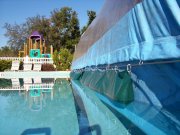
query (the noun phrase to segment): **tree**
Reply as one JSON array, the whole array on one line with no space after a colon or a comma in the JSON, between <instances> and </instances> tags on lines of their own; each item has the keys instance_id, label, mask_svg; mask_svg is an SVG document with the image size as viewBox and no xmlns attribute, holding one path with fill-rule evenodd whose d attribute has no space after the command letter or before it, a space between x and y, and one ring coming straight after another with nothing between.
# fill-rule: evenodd
<instances>
[{"instance_id":1,"label":"tree","mask_svg":"<svg viewBox=\"0 0 180 135\"><path fill-rule=\"evenodd\" d=\"M96 17L96 12L94 11L87 11L87 14L89 18L88 21L87 26L89 26Z\"/></svg>"},{"instance_id":2,"label":"tree","mask_svg":"<svg viewBox=\"0 0 180 135\"><path fill-rule=\"evenodd\" d=\"M66 48L72 52L74 51L74 47L76 43L77 44L78 41L80 36L79 21L77 17L77 13L70 8L69 7L65 7L58 10L54 10L51 14L51 40L53 40L53 47L56 49L62 48Z\"/></svg>"},{"instance_id":3,"label":"tree","mask_svg":"<svg viewBox=\"0 0 180 135\"><path fill-rule=\"evenodd\" d=\"M34 17L31 17L27 18L25 23L27 27L29 36L33 31L37 31L41 34L42 34L45 40L46 40L46 44L49 44L47 45L51 44L49 40L49 34L51 29L50 28L50 19L48 19L43 16L38 15Z\"/></svg>"},{"instance_id":4,"label":"tree","mask_svg":"<svg viewBox=\"0 0 180 135\"><path fill-rule=\"evenodd\" d=\"M5 36L9 38L8 43L11 48L12 48L17 54L19 49L20 50L25 42L27 37L27 32L28 34L26 27L26 25L24 24L19 24L21 25L16 24L12 25L7 23L5 23L4 27L6 30Z\"/></svg>"},{"instance_id":5,"label":"tree","mask_svg":"<svg viewBox=\"0 0 180 135\"><path fill-rule=\"evenodd\" d=\"M34 17L30 17L25 20L27 21L22 24L16 24L12 25L7 23L5 24L4 28L6 28L6 32L5 37L6 35L9 39L8 43L9 43L10 47L13 51L14 49L17 55L18 51L23 49L23 45L27 42L27 39L32 32L35 31L39 31L39 33L43 35L46 41L46 45L53 45L54 50L58 50L54 52L54 54L53 59L57 69L60 70L64 70L69 69L72 61L73 56L72 55L75 50L75 46L78 42L80 37L80 33L79 22L76 11L73 11L71 8L67 7L63 7L65 8L57 9L52 11L51 14L50 18L46 18L42 16L38 15ZM4 55L6 54L1 53ZM59 53L60 50L60 55Z\"/></svg>"},{"instance_id":6,"label":"tree","mask_svg":"<svg viewBox=\"0 0 180 135\"><path fill-rule=\"evenodd\" d=\"M25 23L21 24L14 24L14 25L6 23L4 27L6 30L5 36L9 38L8 44L17 52L23 48L23 44L27 42L27 39L30 34L34 31L38 31L44 36L47 45L53 45L53 46L55 50L59 50L62 48L67 48L72 54L74 51L74 47L78 42L80 37L80 33L79 22L76 11L74 11L70 8L68 7L64 7L64 8L53 10L53 12L51 12L51 16L49 19L39 15L32 17L27 18Z\"/></svg>"},{"instance_id":7,"label":"tree","mask_svg":"<svg viewBox=\"0 0 180 135\"><path fill-rule=\"evenodd\" d=\"M87 11L88 19L87 25L82 28L81 33L82 34L85 32L88 27L96 17L96 12L94 11Z\"/></svg>"},{"instance_id":8,"label":"tree","mask_svg":"<svg viewBox=\"0 0 180 135\"><path fill-rule=\"evenodd\" d=\"M48 43L49 40L48 35L50 31L50 27L49 20L42 16L42 17L38 15L34 17L31 17L27 18L26 22L22 24L16 24L12 25L12 24L5 23L4 27L6 30L5 36L9 38L8 43L13 50L15 50L16 53L23 48L24 43L28 42L27 41L27 39L32 32L35 31L35 30L40 32L45 38Z\"/></svg>"},{"instance_id":9,"label":"tree","mask_svg":"<svg viewBox=\"0 0 180 135\"><path fill-rule=\"evenodd\" d=\"M15 53L13 49L12 49L8 46L3 46L5 47L1 47L0 50L0 57L13 57L18 55L19 54Z\"/></svg>"}]
</instances>

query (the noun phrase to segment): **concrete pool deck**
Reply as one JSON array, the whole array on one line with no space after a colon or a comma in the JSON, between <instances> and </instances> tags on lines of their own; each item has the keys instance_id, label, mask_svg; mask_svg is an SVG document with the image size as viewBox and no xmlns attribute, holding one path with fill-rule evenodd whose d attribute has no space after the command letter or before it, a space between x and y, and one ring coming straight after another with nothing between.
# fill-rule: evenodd
<instances>
[{"instance_id":1,"label":"concrete pool deck","mask_svg":"<svg viewBox=\"0 0 180 135\"><path fill-rule=\"evenodd\" d=\"M6 79L11 78L33 78L37 77L46 78L70 78L70 71L39 71L41 72L33 71L14 71L16 72L12 71L7 71L5 72L0 72L0 78L8 78Z\"/></svg>"}]
</instances>

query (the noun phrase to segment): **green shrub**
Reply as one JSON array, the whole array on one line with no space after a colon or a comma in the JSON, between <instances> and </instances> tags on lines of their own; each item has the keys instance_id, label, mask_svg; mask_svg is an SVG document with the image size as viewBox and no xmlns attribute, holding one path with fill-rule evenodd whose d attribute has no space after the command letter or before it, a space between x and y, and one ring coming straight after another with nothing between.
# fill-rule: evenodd
<instances>
[{"instance_id":1,"label":"green shrub","mask_svg":"<svg viewBox=\"0 0 180 135\"><path fill-rule=\"evenodd\" d=\"M19 70L23 70L24 69L23 66L23 61L20 61L20 63Z\"/></svg>"},{"instance_id":2,"label":"green shrub","mask_svg":"<svg viewBox=\"0 0 180 135\"><path fill-rule=\"evenodd\" d=\"M64 70L70 69L71 64L73 57L73 56L68 49L66 49L62 48L60 51L60 53L56 51L55 51L53 56L53 60L56 66L57 71L58 70L61 70L66 71Z\"/></svg>"},{"instance_id":3,"label":"green shrub","mask_svg":"<svg viewBox=\"0 0 180 135\"><path fill-rule=\"evenodd\" d=\"M0 87L2 88L11 87L12 85L11 80L9 79L0 79L0 85L1 83Z\"/></svg>"},{"instance_id":4,"label":"green shrub","mask_svg":"<svg viewBox=\"0 0 180 135\"><path fill-rule=\"evenodd\" d=\"M44 71L55 71L55 69L53 65L51 64L43 64L41 70Z\"/></svg>"},{"instance_id":5,"label":"green shrub","mask_svg":"<svg viewBox=\"0 0 180 135\"><path fill-rule=\"evenodd\" d=\"M6 70L9 69L10 70L11 69L12 61L8 60L0 60L0 70L1 72Z\"/></svg>"}]
</instances>

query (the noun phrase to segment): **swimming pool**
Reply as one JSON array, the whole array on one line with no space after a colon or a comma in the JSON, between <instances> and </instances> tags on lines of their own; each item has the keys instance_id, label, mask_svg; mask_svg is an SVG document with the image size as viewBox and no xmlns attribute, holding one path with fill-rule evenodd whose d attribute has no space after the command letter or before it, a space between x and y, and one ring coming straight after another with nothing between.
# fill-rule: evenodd
<instances>
[{"instance_id":1,"label":"swimming pool","mask_svg":"<svg viewBox=\"0 0 180 135\"><path fill-rule=\"evenodd\" d=\"M61 79L42 79L43 82L35 84L32 79L32 83L26 84L29 88L29 90L11 90L9 89L15 87L11 85L13 84L7 83L6 87L8 90L4 90L0 91L0 101L1 105L0 110L0 135L26 135L33 134L53 135L78 134L79 130L77 116L72 90L70 86L68 81ZM23 79L19 79L21 87L23 89ZM10 82L10 80L3 80L7 82ZM47 85L45 88L45 84ZM44 85L43 87L42 89L42 85Z\"/></svg>"},{"instance_id":2,"label":"swimming pool","mask_svg":"<svg viewBox=\"0 0 180 135\"><path fill-rule=\"evenodd\" d=\"M112 134L110 133L117 134L123 134L142 135L146 134L151 135L179 135L180 133L180 110L174 110L170 108L166 108L155 106L151 104L147 104L140 102L135 101L127 105L121 104L117 102L111 100L105 96L102 95L83 85L78 81L74 80L76 81L72 81L73 86L74 90L78 91L85 105L85 109L87 113L88 118L90 125L96 124L97 126L98 124L101 129L101 133L107 135Z\"/></svg>"},{"instance_id":3,"label":"swimming pool","mask_svg":"<svg viewBox=\"0 0 180 135\"><path fill-rule=\"evenodd\" d=\"M164 135L177 135L180 133L179 112L174 112L174 113L148 105L136 102L125 106L110 100L104 96L97 93L87 87L83 86L79 81L70 81L65 79L41 78L40 79L34 78L24 79L0 79L0 88L1 86L0 97L0 135L38 135L113 135L130 135L128 134L137 135L151 134Z\"/></svg>"}]
</instances>

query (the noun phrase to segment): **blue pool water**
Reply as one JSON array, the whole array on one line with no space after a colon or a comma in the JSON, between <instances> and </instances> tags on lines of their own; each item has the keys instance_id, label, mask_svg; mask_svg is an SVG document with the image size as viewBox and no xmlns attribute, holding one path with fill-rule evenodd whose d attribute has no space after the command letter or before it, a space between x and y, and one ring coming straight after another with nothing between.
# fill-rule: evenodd
<instances>
[{"instance_id":1,"label":"blue pool water","mask_svg":"<svg viewBox=\"0 0 180 135\"><path fill-rule=\"evenodd\" d=\"M77 116L72 90L67 80L63 80L58 79L53 81L54 84L51 90L51 88L45 90L41 89L38 92L39 87L35 90L27 90L29 91L23 90L19 91L17 90L13 91L9 90L4 91L0 91L0 104L1 102L0 111L0 135L27 135L31 134L53 135L69 135L78 134L79 130ZM48 82L49 84L53 82Z\"/></svg>"},{"instance_id":2,"label":"blue pool water","mask_svg":"<svg viewBox=\"0 0 180 135\"><path fill-rule=\"evenodd\" d=\"M90 125L98 125L101 129L101 133L104 135L111 135L112 132L115 135L122 134L143 135L147 134L148 135L180 135L180 110L173 110L155 106L149 104L145 104L140 102L135 101L127 105L123 105L114 101L113 101L102 95L94 91L87 87L82 85L79 81L72 81L73 86L74 90L78 91L83 101Z\"/></svg>"},{"instance_id":3,"label":"blue pool water","mask_svg":"<svg viewBox=\"0 0 180 135\"><path fill-rule=\"evenodd\" d=\"M125 106L110 100L105 97L82 85L77 81L72 81L71 83L65 79L29 79L29 81L22 79L6 80L0 79L0 104L1 102L0 111L0 135L131 135L143 135L147 134L154 135L179 135L180 133L179 111L174 111L170 112L164 109L136 102ZM13 89L19 89L20 90L10 90Z\"/></svg>"}]
</instances>

